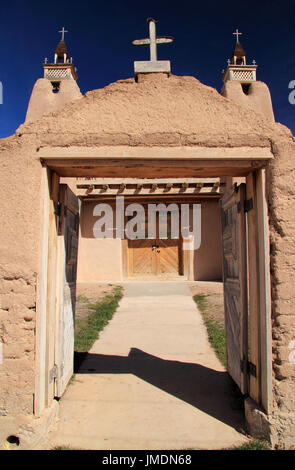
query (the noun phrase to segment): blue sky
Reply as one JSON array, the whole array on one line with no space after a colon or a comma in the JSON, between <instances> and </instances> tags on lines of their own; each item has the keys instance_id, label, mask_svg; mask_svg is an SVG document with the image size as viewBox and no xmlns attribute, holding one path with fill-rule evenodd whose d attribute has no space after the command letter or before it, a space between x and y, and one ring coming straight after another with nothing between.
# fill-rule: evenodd
<instances>
[{"instance_id":1,"label":"blue sky","mask_svg":"<svg viewBox=\"0 0 295 470\"><path fill-rule=\"evenodd\" d=\"M158 46L158 59L170 59L173 74L194 76L202 82L220 91L222 86L222 69L226 68L227 59L231 57L236 38L232 34L237 27L243 33L240 40L247 54L248 63L255 59L258 65L257 79L266 82L271 91L276 121L286 125L295 133L295 105L290 104L288 98L290 91L288 87L291 80L295 80L295 0L271 0L223 1L209 0L205 1L131 0L122 1L66 0L44 2L33 0L0 2L0 80L3 85L3 102L0 106L0 137L10 136L24 120L29 99L35 81L43 75L42 64L46 56L50 61L61 35L57 32L64 26L69 32L65 37L68 49L78 70L78 83L82 92L101 88L114 81L133 76L133 60L149 60L149 47L134 47L131 40L147 37L148 32L147 17L158 18L157 35L172 35L175 40L172 44Z\"/></svg>"}]
</instances>

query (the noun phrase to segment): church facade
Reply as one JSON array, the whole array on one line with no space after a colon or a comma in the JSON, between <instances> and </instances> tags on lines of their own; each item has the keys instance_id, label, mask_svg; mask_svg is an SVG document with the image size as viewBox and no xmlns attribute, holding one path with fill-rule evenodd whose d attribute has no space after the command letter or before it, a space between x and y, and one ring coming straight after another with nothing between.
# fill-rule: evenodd
<instances>
[{"instance_id":1,"label":"church facade","mask_svg":"<svg viewBox=\"0 0 295 470\"><path fill-rule=\"evenodd\" d=\"M76 282L121 281L125 279L167 279L214 280L224 278L225 315L233 320L227 334L229 372L245 396L245 413L250 432L254 435L267 438L274 446L293 447L295 438L294 367L293 355L295 338L293 289L295 212L292 206L294 170L292 159L295 149L294 138L288 129L274 121L271 99L267 85L256 80L256 64L247 65L245 52L238 39L231 59L224 74L224 86L220 93L202 84L195 77L178 77L171 74L169 61L157 61L156 46L168 42L172 38L156 38L154 20L149 19L149 39L134 45L150 45L150 61L135 64L134 77L82 95L76 81L76 72L63 38L56 49L53 62L43 64L44 77L35 83L25 121L13 136L0 141L3 182L1 198L4 210L1 216L1 286L0 437L8 445L15 437L21 448L34 448L58 412L58 398L63 394L73 370L73 320ZM155 215L155 231L151 236L147 231L149 222L145 208L160 204L167 208L165 221L168 231L161 237L161 216ZM186 236L172 236L173 223L182 221L186 207L189 215L185 227L190 233L191 248L185 248ZM144 208L144 216L133 224L133 237L127 237L126 228L132 225L134 205ZM97 237L96 230L109 207L113 225L104 224L103 236ZM198 220L201 234L193 233L194 206L201 207ZM249 332L250 353L245 352L245 330ZM192 243L200 234L200 244Z\"/></svg>"}]
</instances>

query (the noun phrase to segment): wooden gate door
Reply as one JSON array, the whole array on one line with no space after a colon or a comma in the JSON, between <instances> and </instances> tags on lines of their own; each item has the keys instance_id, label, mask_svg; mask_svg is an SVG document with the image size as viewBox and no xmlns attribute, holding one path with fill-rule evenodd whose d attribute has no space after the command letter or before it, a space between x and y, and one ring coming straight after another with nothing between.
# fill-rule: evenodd
<instances>
[{"instance_id":1,"label":"wooden gate door","mask_svg":"<svg viewBox=\"0 0 295 470\"><path fill-rule=\"evenodd\" d=\"M56 351L56 397L62 396L67 384L73 373L74 343L74 325L76 290L77 258L78 242L79 218L79 210L78 199L66 184L60 185L60 207L59 230L60 238L59 242L60 274L60 305Z\"/></svg>"},{"instance_id":2,"label":"wooden gate door","mask_svg":"<svg viewBox=\"0 0 295 470\"><path fill-rule=\"evenodd\" d=\"M179 253L180 249L180 242L178 238L177 240L171 239L159 239L156 241L157 247L155 251L157 266L157 274L174 274L176 275L180 273L180 257Z\"/></svg>"},{"instance_id":3,"label":"wooden gate door","mask_svg":"<svg viewBox=\"0 0 295 470\"><path fill-rule=\"evenodd\" d=\"M167 234L168 238L159 238L159 221L157 218L157 227L156 231L157 235L155 239L148 239L148 219L146 215L145 224L145 239L128 240L129 260L129 273L131 276L142 275L151 275L155 276L168 275L177 275L181 273L181 262L182 258L181 253L181 247L180 240L171 238L170 235L171 214L167 214L167 221L168 227Z\"/></svg>"},{"instance_id":4,"label":"wooden gate door","mask_svg":"<svg viewBox=\"0 0 295 470\"><path fill-rule=\"evenodd\" d=\"M246 232L244 202L245 200L245 184L242 184L226 194L220 201L222 229L223 271L224 299L225 317L226 342L227 370L240 389L243 394L247 393L248 386L247 381L248 350L247 339L247 268L246 245Z\"/></svg>"}]
</instances>

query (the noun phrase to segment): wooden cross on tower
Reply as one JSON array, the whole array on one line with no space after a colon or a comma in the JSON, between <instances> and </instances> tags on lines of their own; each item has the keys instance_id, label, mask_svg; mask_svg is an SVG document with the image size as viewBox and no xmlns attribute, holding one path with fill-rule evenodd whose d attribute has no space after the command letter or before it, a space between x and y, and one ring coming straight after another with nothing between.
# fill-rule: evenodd
<instances>
[{"instance_id":1,"label":"wooden cross on tower","mask_svg":"<svg viewBox=\"0 0 295 470\"><path fill-rule=\"evenodd\" d=\"M136 40L132 41L133 45L137 46L150 45L150 61L138 61L134 62L134 66L135 74L139 73L158 72L163 72L170 73L170 61L157 61L157 44L167 44L173 42L173 38L169 36L170 37L156 37L156 20L148 17L149 27L149 38Z\"/></svg>"},{"instance_id":2,"label":"wooden cross on tower","mask_svg":"<svg viewBox=\"0 0 295 470\"><path fill-rule=\"evenodd\" d=\"M62 39L60 40L64 41L64 34L68 32L69 31L65 30L64 26L61 31L58 32L62 34Z\"/></svg>"},{"instance_id":3,"label":"wooden cross on tower","mask_svg":"<svg viewBox=\"0 0 295 470\"><path fill-rule=\"evenodd\" d=\"M239 40L239 35L242 35L242 33L238 31L238 29L236 29L236 31L232 34L235 35L236 35L236 41L238 44Z\"/></svg>"}]
</instances>

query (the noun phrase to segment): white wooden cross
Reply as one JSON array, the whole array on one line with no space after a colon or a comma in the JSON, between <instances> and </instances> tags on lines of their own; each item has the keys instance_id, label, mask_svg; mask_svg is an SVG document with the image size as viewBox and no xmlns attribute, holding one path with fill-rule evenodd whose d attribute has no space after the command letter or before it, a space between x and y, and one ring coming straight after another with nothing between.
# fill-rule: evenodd
<instances>
[{"instance_id":1,"label":"white wooden cross","mask_svg":"<svg viewBox=\"0 0 295 470\"><path fill-rule=\"evenodd\" d=\"M236 29L236 31L232 34L235 35L236 35L236 41L238 44L239 40L239 35L242 35L242 33L238 31L238 29Z\"/></svg>"},{"instance_id":2,"label":"white wooden cross","mask_svg":"<svg viewBox=\"0 0 295 470\"><path fill-rule=\"evenodd\" d=\"M63 27L61 31L58 32L62 34L62 39L60 40L64 41L64 34L68 32L69 31L66 31L64 27Z\"/></svg>"},{"instance_id":3,"label":"white wooden cross","mask_svg":"<svg viewBox=\"0 0 295 470\"><path fill-rule=\"evenodd\" d=\"M173 37L156 37L156 25L155 27L156 20L150 18L148 19L149 25L149 38L136 40L132 41L133 45L137 46L150 45L150 61L138 61L134 62L135 74L139 73L156 72L165 72L170 73L170 61L157 61L157 44L167 44L173 42Z\"/></svg>"}]
</instances>

